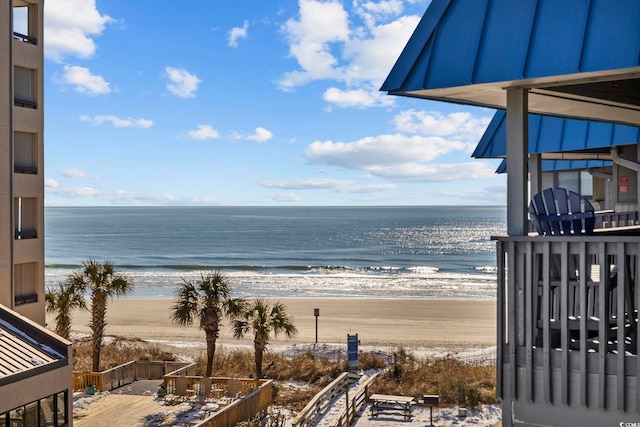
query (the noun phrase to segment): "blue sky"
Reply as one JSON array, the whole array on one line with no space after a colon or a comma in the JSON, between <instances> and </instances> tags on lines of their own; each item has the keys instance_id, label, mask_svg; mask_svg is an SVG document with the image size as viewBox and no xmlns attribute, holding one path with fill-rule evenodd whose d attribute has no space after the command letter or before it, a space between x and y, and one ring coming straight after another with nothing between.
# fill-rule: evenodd
<instances>
[{"instance_id":1,"label":"blue sky","mask_svg":"<svg viewBox=\"0 0 640 427\"><path fill-rule=\"evenodd\" d=\"M343 1L289 0L176 2L144 0L49 0L45 1L45 204L51 206L132 205L376 205L505 204L505 178L494 173L499 161L478 161L469 157L493 114L492 110L390 96L378 90L427 7L429 0Z\"/></svg>"}]
</instances>

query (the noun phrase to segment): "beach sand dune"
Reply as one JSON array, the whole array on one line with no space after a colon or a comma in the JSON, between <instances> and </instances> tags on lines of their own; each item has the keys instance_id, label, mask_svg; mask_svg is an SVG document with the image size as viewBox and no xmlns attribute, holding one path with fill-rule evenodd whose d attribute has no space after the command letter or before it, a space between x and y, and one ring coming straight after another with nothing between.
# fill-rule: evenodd
<instances>
[{"instance_id":1,"label":"beach sand dune","mask_svg":"<svg viewBox=\"0 0 640 427\"><path fill-rule=\"evenodd\" d=\"M339 298L285 298L279 300L285 304L298 330L298 335L290 340L283 337L273 340L272 344L314 343L316 338L316 320L313 309L319 308L318 327L318 343L345 343L348 334L358 334L362 345L372 346L427 347L485 347L495 345L496 315L496 300L480 299L373 299ZM168 298L142 299L121 298L109 302L107 316L107 335L181 343L204 342L204 334L196 324L190 327L183 327L173 324L170 317L171 307L175 300ZM73 330L80 333L88 333L89 312L75 312L73 320ZM227 320L222 328L219 343L251 344L251 338L240 342L232 337ZM48 314L47 323L53 326L53 318Z\"/></svg>"}]
</instances>

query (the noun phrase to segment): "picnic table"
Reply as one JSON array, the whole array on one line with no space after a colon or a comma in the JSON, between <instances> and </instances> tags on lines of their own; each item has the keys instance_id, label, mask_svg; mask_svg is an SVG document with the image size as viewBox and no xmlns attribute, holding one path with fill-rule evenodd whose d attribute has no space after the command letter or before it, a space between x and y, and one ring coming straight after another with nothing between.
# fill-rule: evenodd
<instances>
[{"instance_id":1,"label":"picnic table","mask_svg":"<svg viewBox=\"0 0 640 427\"><path fill-rule=\"evenodd\" d=\"M412 414L412 407L415 403L414 397L409 396L391 395L377 394L372 394L368 399L372 402L371 407L371 414L374 418L379 412L387 410L388 411L392 411L401 412L405 420L411 418Z\"/></svg>"}]
</instances>

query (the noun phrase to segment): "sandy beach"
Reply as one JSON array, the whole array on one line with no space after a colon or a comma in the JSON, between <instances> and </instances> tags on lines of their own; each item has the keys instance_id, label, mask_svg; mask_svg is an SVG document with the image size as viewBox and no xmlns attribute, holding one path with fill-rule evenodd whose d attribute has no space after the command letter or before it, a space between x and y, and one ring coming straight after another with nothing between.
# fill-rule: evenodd
<instances>
[{"instance_id":1,"label":"sandy beach","mask_svg":"<svg viewBox=\"0 0 640 427\"><path fill-rule=\"evenodd\" d=\"M358 334L362 346L445 347L483 347L495 345L495 333L496 317L495 300L447 299L379 299L285 298L279 300L285 304L299 331L297 336L291 340L281 337L273 341L274 344L315 343L316 321L313 308L321 309L318 319L318 343L344 343L348 334ZM183 327L173 324L170 318L170 309L175 300L168 298L145 299L122 298L109 301L107 317L107 335L171 342L204 342L204 334L197 326ZM74 313L72 330L81 333L88 333L89 312L83 311ZM239 341L231 336L228 323L223 326L219 343L239 343L250 344L251 340ZM47 321L51 326L54 320L48 315Z\"/></svg>"}]
</instances>

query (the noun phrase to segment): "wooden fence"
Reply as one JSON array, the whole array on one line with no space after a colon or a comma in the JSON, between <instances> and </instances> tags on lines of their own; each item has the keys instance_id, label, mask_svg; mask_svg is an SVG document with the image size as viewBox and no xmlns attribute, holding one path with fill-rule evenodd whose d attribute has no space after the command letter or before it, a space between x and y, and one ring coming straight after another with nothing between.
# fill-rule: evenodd
<instances>
[{"instance_id":1,"label":"wooden fence","mask_svg":"<svg viewBox=\"0 0 640 427\"><path fill-rule=\"evenodd\" d=\"M220 427L233 426L240 422L249 420L262 413L272 404L272 380L262 380L258 381L250 379L241 379L242 389L247 389L248 391L235 401L209 417L194 425L193 427ZM253 388L258 384L258 388Z\"/></svg>"},{"instance_id":2,"label":"wooden fence","mask_svg":"<svg viewBox=\"0 0 640 427\"><path fill-rule=\"evenodd\" d=\"M73 372L73 383L74 391L81 391L88 387L93 386L99 391L109 391L130 383L137 380L148 379L162 379L167 373L184 372L195 372L195 364L185 362L163 361L132 361L102 372Z\"/></svg>"}]
</instances>

